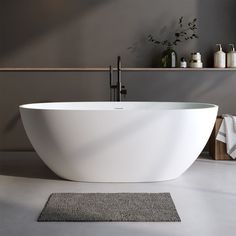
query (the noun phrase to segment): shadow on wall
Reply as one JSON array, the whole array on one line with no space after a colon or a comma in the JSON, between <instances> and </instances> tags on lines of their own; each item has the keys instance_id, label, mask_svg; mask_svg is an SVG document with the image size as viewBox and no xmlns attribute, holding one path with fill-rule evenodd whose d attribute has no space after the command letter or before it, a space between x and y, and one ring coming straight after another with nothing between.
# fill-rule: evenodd
<instances>
[{"instance_id":1,"label":"shadow on wall","mask_svg":"<svg viewBox=\"0 0 236 236\"><path fill-rule=\"evenodd\" d=\"M93 8L103 4L109 0L102 0L98 1L90 0L83 1L73 0L68 1L64 0L44 0L36 1L24 0L20 1L14 0L11 1L3 0L0 7L0 55L3 57L12 52L20 48L25 46L33 40L51 31L64 26L75 19L85 14Z\"/></svg>"},{"instance_id":2,"label":"shadow on wall","mask_svg":"<svg viewBox=\"0 0 236 236\"><path fill-rule=\"evenodd\" d=\"M200 20L200 24L199 31L201 38L199 41L199 48L202 54L205 66L208 67L213 67L213 56L216 49L215 44L219 43L223 44L224 50L228 51L227 44L236 43L236 33L235 29L236 27L236 23L235 10L236 4L235 0L208 0L206 1L197 1L198 12L198 16Z\"/></svg>"},{"instance_id":3,"label":"shadow on wall","mask_svg":"<svg viewBox=\"0 0 236 236\"><path fill-rule=\"evenodd\" d=\"M235 0L211 0L199 1L179 0L177 5L176 0L122 0L118 1L100 0L49 0L40 0L36 1L24 0L20 1L14 0L10 1L2 0L0 4L0 61L2 65L11 66L27 66L37 67L41 66L58 67L87 67L106 66L110 64L113 58L119 54L124 58L124 64L128 67L146 67L156 65L156 60L164 49L160 47L154 47L146 42L147 34L152 33L159 38L165 38L162 34L167 30L164 26L172 26L181 15L189 19L195 17L199 18L199 30L200 40L182 44L177 50L179 58L183 56L188 58L191 52L197 50L201 50L205 66L211 67L216 43L226 44L235 42L236 34L234 30L236 23L234 14L235 10ZM136 56L126 49L137 41L141 43Z\"/></svg>"},{"instance_id":4,"label":"shadow on wall","mask_svg":"<svg viewBox=\"0 0 236 236\"><path fill-rule=\"evenodd\" d=\"M189 17L195 14L195 5L187 0L182 0L174 9L170 8L175 2L175 0L124 0L117 1L99 0L73 0L69 1L63 0L40 0L35 2L27 0L18 1L14 0L10 1L2 0L0 10L0 58L1 64L6 66L29 67L39 67L43 66L50 67L95 67L99 66L103 67L109 65L115 57L119 54L124 58L124 62L127 67L139 66L142 67L150 66L152 58L159 52L151 46L141 45L140 53L137 57L133 57L127 48L138 39L141 39L142 43L146 40L146 34L153 30L158 34L158 29L166 25L172 25L173 21L177 19L182 15ZM189 50L182 48L187 52Z\"/></svg>"}]
</instances>

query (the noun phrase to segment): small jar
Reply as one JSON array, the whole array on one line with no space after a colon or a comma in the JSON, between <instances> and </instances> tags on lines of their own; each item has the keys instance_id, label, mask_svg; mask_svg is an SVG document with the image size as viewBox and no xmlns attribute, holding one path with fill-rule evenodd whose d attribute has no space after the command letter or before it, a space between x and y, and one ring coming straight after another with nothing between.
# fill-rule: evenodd
<instances>
[{"instance_id":1,"label":"small jar","mask_svg":"<svg viewBox=\"0 0 236 236\"><path fill-rule=\"evenodd\" d=\"M182 57L180 61L180 68L187 68L187 63L184 57Z\"/></svg>"},{"instance_id":2,"label":"small jar","mask_svg":"<svg viewBox=\"0 0 236 236\"><path fill-rule=\"evenodd\" d=\"M192 60L201 61L201 54L198 52L193 52L195 53L191 53L191 56Z\"/></svg>"},{"instance_id":3,"label":"small jar","mask_svg":"<svg viewBox=\"0 0 236 236\"><path fill-rule=\"evenodd\" d=\"M190 68L203 68L203 64L201 60L201 54L198 52L194 52L196 53L191 53L191 59L189 64Z\"/></svg>"},{"instance_id":4,"label":"small jar","mask_svg":"<svg viewBox=\"0 0 236 236\"><path fill-rule=\"evenodd\" d=\"M190 68L203 68L203 63L201 61L197 60L191 60L189 64L190 66Z\"/></svg>"}]
</instances>

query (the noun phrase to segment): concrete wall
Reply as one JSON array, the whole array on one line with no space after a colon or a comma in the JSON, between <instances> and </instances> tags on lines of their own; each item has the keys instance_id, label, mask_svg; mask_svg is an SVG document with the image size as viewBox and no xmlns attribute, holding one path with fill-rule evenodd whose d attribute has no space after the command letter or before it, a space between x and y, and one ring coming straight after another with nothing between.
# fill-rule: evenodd
<instances>
[{"instance_id":1,"label":"concrete wall","mask_svg":"<svg viewBox=\"0 0 236 236\"><path fill-rule=\"evenodd\" d=\"M154 61L159 58L163 47L153 47L146 39L148 34L151 33L161 39L165 39L175 29L177 20L183 15L187 21L196 17L198 21L200 39L187 42L176 48L179 57L184 56L188 57L192 51L201 51L206 66L212 66L212 55L216 42L225 44L235 42L236 34L234 30L236 23L234 11L236 5L234 0L177 0L69 0L41 0L37 1L23 0L15 0L7 1L1 0L0 5L0 66L29 67L102 67L115 63L114 58L118 55L123 56L126 67L147 67L152 66ZM136 43L138 49L133 53L126 49Z\"/></svg>"},{"instance_id":2,"label":"concrete wall","mask_svg":"<svg viewBox=\"0 0 236 236\"><path fill-rule=\"evenodd\" d=\"M234 0L207 0L203 1L195 0L72 0L44 0L36 1L24 0L20 1L12 0L10 1L0 1L0 66L5 67L106 67L111 64L115 65L117 55L122 55L124 67L145 67L152 66L155 59L159 58L162 48L155 48L146 41L146 37L150 32L163 38L175 25L176 19L183 15L187 20L197 16L199 20L199 26L200 40L189 42L177 48L179 56L187 56L193 51L201 51L206 66L212 66L212 55L215 43L220 42L224 44L236 42L236 32L234 32L236 21L234 11L236 5ZM18 104L43 101L78 101L109 100L108 72L63 72L59 73L51 72L0 72L0 150L26 150L31 148L20 121L18 110ZM220 105L220 113L236 113L235 100L236 72L205 71L205 72L128 72L123 73L124 82L128 89L127 100L176 101L195 101L216 103ZM126 49L133 43L137 43L137 50L133 53Z\"/></svg>"},{"instance_id":3,"label":"concrete wall","mask_svg":"<svg viewBox=\"0 0 236 236\"><path fill-rule=\"evenodd\" d=\"M109 81L108 72L70 72L53 73L38 72L0 72L0 79L0 150L27 150L31 148L22 126L18 110L20 104L35 102L56 101L102 101L109 100ZM236 85L236 72L224 72L201 71L197 72L123 72L123 82L126 86L128 90L127 101L185 101L208 102L217 104L221 107L219 113L229 113L236 114L236 105L235 107L236 95L235 91Z\"/></svg>"}]
</instances>

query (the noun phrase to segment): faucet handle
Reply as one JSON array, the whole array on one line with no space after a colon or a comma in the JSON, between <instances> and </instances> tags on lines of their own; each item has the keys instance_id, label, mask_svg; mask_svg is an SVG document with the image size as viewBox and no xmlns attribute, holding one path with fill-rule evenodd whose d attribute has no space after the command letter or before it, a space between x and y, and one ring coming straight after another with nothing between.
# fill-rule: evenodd
<instances>
[{"instance_id":1,"label":"faucet handle","mask_svg":"<svg viewBox=\"0 0 236 236\"><path fill-rule=\"evenodd\" d=\"M122 85L121 90L121 94L124 95L124 98L127 94L127 90L124 85Z\"/></svg>"}]
</instances>

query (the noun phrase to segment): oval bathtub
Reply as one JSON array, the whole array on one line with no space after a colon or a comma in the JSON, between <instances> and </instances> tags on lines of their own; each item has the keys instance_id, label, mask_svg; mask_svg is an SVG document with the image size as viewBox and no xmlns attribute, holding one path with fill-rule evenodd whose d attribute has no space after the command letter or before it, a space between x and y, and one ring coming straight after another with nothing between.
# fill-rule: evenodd
<instances>
[{"instance_id":1,"label":"oval bathtub","mask_svg":"<svg viewBox=\"0 0 236 236\"><path fill-rule=\"evenodd\" d=\"M59 176L68 180L96 182L147 182L169 180L176 178L186 171L197 158L207 142L213 128L219 106L210 104L192 103L146 102L69 102L67 103L44 103L21 105L20 111L26 132L35 150L48 167Z\"/></svg>"}]
</instances>

